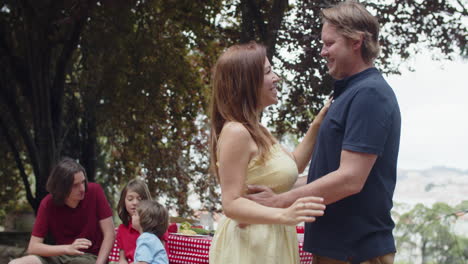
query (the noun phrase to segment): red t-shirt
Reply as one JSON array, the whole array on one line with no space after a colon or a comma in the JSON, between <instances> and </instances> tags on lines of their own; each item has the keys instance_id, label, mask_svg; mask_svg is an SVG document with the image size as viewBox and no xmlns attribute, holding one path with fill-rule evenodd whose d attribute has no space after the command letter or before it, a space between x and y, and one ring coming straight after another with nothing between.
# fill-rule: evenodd
<instances>
[{"instance_id":1,"label":"red t-shirt","mask_svg":"<svg viewBox=\"0 0 468 264\"><path fill-rule=\"evenodd\" d=\"M48 194L41 202L31 235L42 238L45 238L49 232L57 245L65 245L72 244L75 239L80 238L86 238L92 242L92 247L82 251L93 254L98 255L103 238L103 234L99 224L99 221L112 216L112 212L108 202L100 185L95 183L88 183L87 191L84 198L76 208L71 208L66 205L56 205L53 200L51 194Z\"/></svg>"},{"instance_id":2,"label":"red t-shirt","mask_svg":"<svg viewBox=\"0 0 468 264\"><path fill-rule=\"evenodd\" d=\"M133 262L134 255L136 247L136 241L140 233L131 226L131 222L127 226L123 224L120 225L117 231L116 239L117 243L117 247L121 250L124 250L125 256L127 260L129 263Z\"/></svg>"}]
</instances>

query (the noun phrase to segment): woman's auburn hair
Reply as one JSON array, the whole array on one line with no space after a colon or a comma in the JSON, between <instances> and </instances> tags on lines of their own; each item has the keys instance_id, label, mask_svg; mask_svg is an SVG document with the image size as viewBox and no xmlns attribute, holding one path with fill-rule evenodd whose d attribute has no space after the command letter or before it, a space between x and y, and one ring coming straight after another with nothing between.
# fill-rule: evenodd
<instances>
[{"instance_id":1,"label":"woman's auburn hair","mask_svg":"<svg viewBox=\"0 0 468 264\"><path fill-rule=\"evenodd\" d=\"M217 165L218 158L217 156L218 140L223 127L226 122L239 122L247 129L259 149L258 154L260 162L264 161L271 146L275 141L273 137L260 123L260 114L262 110L260 104L260 94L264 80L264 65L266 58L266 47L255 42L251 42L246 44L239 44L231 46L220 56L215 65L212 72L212 91L210 111L210 120L211 124L210 135L210 140L211 168L217 179L219 180Z\"/></svg>"},{"instance_id":2,"label":"woman's auburn hair","mask_svg":"<svg viewBox=\"0 0 468 264\"><path fill-rule=\"evenodd\" d=\"M118 215L121 220L123 224L127 226L130 222L131 220L131 216L126 209L125 203L125 199L128 192L131 191L136 192L140 197L142 201L145 200L152 200L152 198L147 186L145 182L141 180L137 179L131 179L125 186L122 190L120 196L117 207Z\"/></svg>"}]
</instances>

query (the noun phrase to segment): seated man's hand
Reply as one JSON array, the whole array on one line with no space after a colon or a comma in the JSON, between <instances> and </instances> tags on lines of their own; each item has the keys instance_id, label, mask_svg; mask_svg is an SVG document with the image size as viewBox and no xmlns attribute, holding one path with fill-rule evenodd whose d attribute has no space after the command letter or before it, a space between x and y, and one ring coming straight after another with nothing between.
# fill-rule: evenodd
<instances>
[{"instance_id":1,"label":"seated man's hand","mask_svg":"<svg viewBox=\"0 0 468 264\"><path fill-rule=\"evenodd\" d=\"M69 255L80 255L84 254L84 252L80 250L88 249L92 244L93 243L89 240L84 238L77 238L70 246L69 244L66 250L68 256Z\"/></svg>"}]
</instances>

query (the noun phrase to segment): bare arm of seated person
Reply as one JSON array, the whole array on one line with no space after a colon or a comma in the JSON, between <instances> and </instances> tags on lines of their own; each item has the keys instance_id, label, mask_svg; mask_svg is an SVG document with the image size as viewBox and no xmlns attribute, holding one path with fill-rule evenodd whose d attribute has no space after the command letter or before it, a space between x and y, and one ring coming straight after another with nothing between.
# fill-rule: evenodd
<instances>
[{"instance_id":1,"label":"bare arm of seated person","mask_svg":"<svg viewBox=\"0 0 468 264\"><path fill-rule=\"evenodd\" d=\"M44 243L44 238L33 236L31 236L27 252L30 254L47 257L48 256L71 255L83 255L85 249L87 249L92 245L91 241L85 238L81 238L75 239L73 243L68 245L49 245ZM107 257L110 251L112 244L114 240L114 229L112 219L111 217L105 219L100 221L100 224L104 235L104 239L99 254L98 259L95 263L107 263ZM101 258L101 262L97 261ZM111 241L109 244L107 240ZM109 229L111 233L109 235Z\"/></svg>"},{"instance_id":2,"label":"bare arm of seated person","mask_svg":"<svg viewBox=\"0 0 468 264\"><path fill-rule=\"evenodd\" d=\"M225 125L223 132L219 141L219 163L218 172L220 180L224 213L230 218L245 224L282 224L295 225L301 222L314 222L316 216L323 215L324 206L317 197L304 197L297 200L289 208L273 208L264 206L243 197L248 163L255 156L258 149L249 132L243 125L239 123L232 122Z\"/></svg>"},{"instance_id":3,"label":"bare arm of seated person","mask_svg":"<svg viewBox=\"0 0 468 264\"><path fill-rule=\"evenodd\" d=\"M46 256L70 255L81 255L85 253L82 250L89 248L92 244L90 240L83 238L79 238L75 240L72 244L66 245L49 245L44 243L44 238L33 236L31 237L27 251L28 255L29 254L48 257Z\"/></svg>"},{"instance_id":4,"label":"bare arm of seated person","mask_svg":"<svg viewBox=\"0 0 468 264\"><path fill-rule=\"evenodd\" d=\"M120 249L119 256L119 262L117 263L122 264L128 264L128 262L126 258L125 253L123 249Z\"/></svg>"},{"instance_id":5,"label":"bare arm of seated person","mask_svg":"<svg viewBox=\"0 0 468 264\"><path fill-rule=\"evenodd\" d=\"M96 262L96 264L102 264L107 263L108 256L112 248L115 238L115 229L112 217L108 217L99 221L99 223L101 230L103 234L103 238Z\"/></svg>"}]
</instances>

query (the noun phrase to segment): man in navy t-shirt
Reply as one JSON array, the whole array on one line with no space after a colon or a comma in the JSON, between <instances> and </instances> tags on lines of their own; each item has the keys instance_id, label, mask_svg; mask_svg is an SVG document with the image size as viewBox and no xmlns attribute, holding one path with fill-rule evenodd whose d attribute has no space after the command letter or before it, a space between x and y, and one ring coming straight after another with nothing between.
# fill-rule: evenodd
<instances>
[{"instance_id":1,"label":"man in navy t-shirt","mask_svg":"<svg viewBox=\"0 0 468 264\"><path fill-rule=\"evenodd\" d=\"M392 199L396 181L397 161L399 147L401 120L399 106L393 91L372 63L379 53L379 23L360 3L348 1L322 11L323 26L321 35L323 43L321 55L325 58L330 75L335 79L333 101L325 118L322 122L314 149L306 185L278 195L272 194L267 188L251 187L249 191L264 191L259 194L248 196L253 200L266 205L278 207L288 207L298 198L312 195L322 197L327 207L324 216L317 218L315 222L306 224L304 249L314 254L313 264L342 263L393 263L396 249L392 233L394 223L391 217Z\"/></svg>"}]
</instances>

